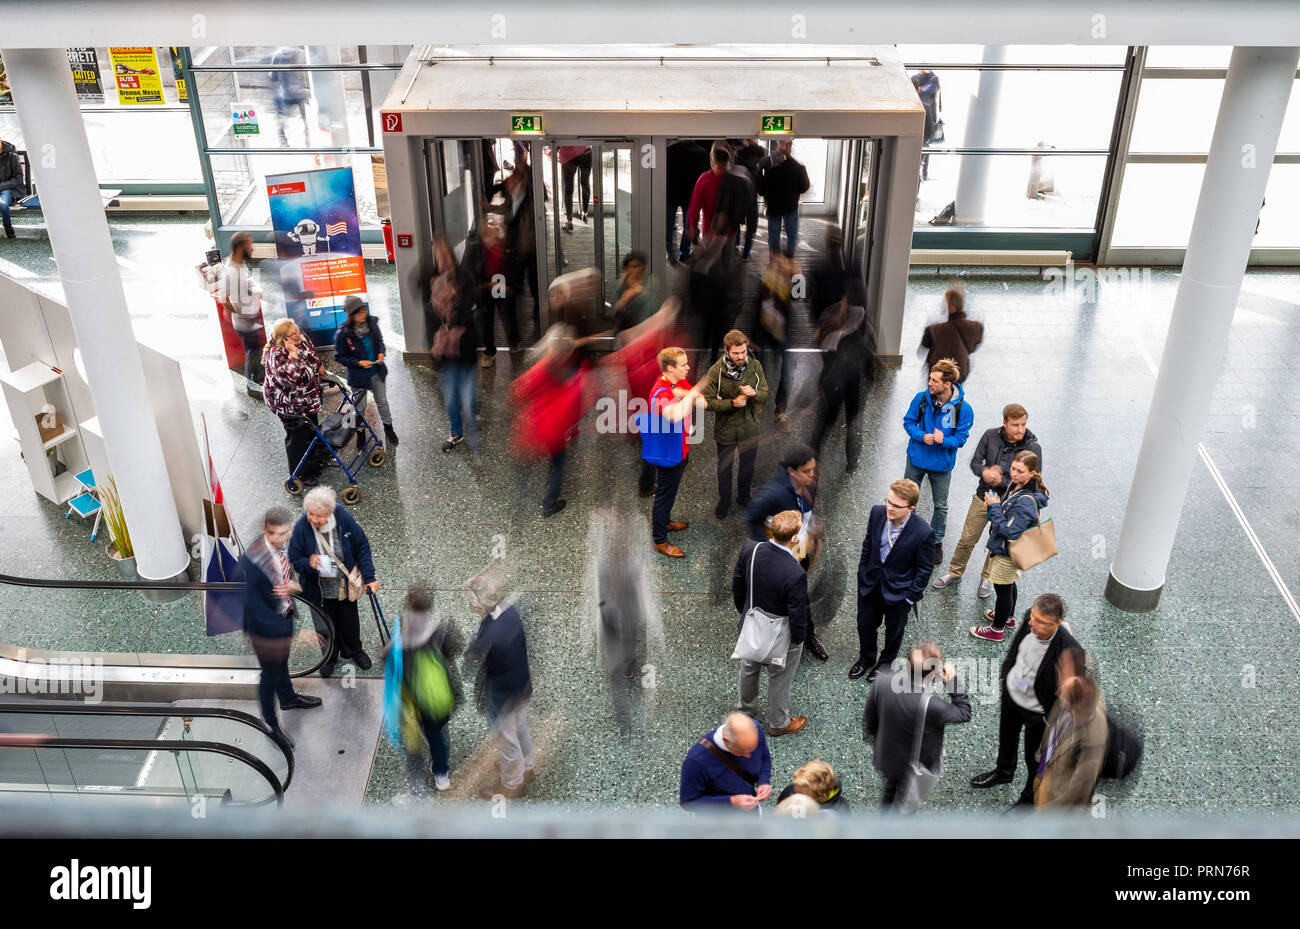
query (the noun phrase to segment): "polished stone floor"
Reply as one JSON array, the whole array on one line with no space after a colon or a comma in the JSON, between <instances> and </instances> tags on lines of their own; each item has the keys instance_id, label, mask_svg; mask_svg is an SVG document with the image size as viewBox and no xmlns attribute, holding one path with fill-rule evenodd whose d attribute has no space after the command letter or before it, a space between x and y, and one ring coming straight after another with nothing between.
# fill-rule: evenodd
<instances>
[{"instance_id":1,"label":"polished stone floor","mask_svg":"<svg viewBox=\"0 0 1300 929\"><path fill-rule=\"evenodd\" d=\"M1021 603L1046 590L1064 595L1074 633L1095 659L1110 707L1146 734L1147 756L1136 780L1100 784L1107 816L1152 812L1296 811L1300 804L1300 723L1289 709L1299 695L1289 657L1300 652L1300 625L1205 463L1197 463L1160 608L1142 617L1115 612L1101 597L1123 512L1178 279L1176 271L1156 270L1094 288L1007 269L961 273L918 271L910 279L903 345L917 345L922 327L935 319L949 273L965 278L970 312L988 326L967 387L978 431L996 425L1004 403L1022 402L1042 443L1061 555L1024 577ZM428 367L395 364L389 392L401 444L383 468L365 473L355 514L372 538L386 612L396 612L405 584L424 579L435 588L438 607L468 634L476 628L459 588L501 548L518 569L518 596L526 615L536 694L532 706L538 757L533 799L572 804L675 805L680 761L692 741L717 724L735 702L736 664L728 660L736 621L727 588L743 532L737 515L714 520L711 433L693 452L675 513L691 527L674 538L689 557L648 562L665 646L644 655L652 707L629 739L619 739L594 650L583 630L590 611L588 514L599 503L622 495L645 520L649 504L634 497L636 449L583 424L564 488L569 508L548 520L539 515L545 468L523 475L508 454L508 385L520 369L504 352L480 374L486 466L475 473L465 447L441 454L447 423L435 375ZM803 733L773 740L773 783L778 791L802 762L821 757L839 771L850 803L869 807L880 795L859 722L868 687L845 677L856 651L853 578L867 512L904 468L903 412L923 381L920 360L906 349L902 368L881 370L866 403L862 466L846 476L842 447L828 443L816 509L829 526L828 557L813 576L815 620L832 660L804 659L793 687L793 710L812 719ZM196 420L204 414L226 496L246 539L266 506L296 504L279 486L285 475L281 425L222 365L216 323L192 272L204 249L203 220L114 217L111 224L138 336L181 359ZM1300 424L1282 401L1300 373L1300 310L1295 272L1253 271L1247 276L1202 443L1284 586L1300 592L1300 510L1290 489ZM0 641L46 647L187 652L239 647L204 637L200 611L192 604L153 605L125 594L109 599L9 589ZM973 640L966 632L987 602L975 598L975 567L960 588L928 592L906 640L935 639L949 657L975 667L972 722L948 732L944 777L930 802L937 809L997 809L1014 798L1011 786L976 793L965 782L994 761L997 722L996 695L988 685L1006 646ZM113 570L85 527L31 491L15 443L0 444L0 473L10 491L0 498L0 572L53 577L109 577ZM47 242L19 216L20 239L0 242L0 270L54 294L60 289ZM451 721L453 796L464 796L487 760L485 722L467 705ZM401 757L380 736L366 797L381 804L406 787ZM370 265L373 307L397 340L400 325L391 270ZM954 538L974 484L962 453L950 496L950 540ZM758 478L770 475L783 448L811 427L805 415L789 437L773 432L760 450ZM801 355L795 375L806 383L816 372L816 356ZM325 699L354 699L341 682L322 682ZM380 652L374 624L363 611L367 647ZM295 734L310 740L309 715ZM932 511L927 488L918 512Z\"/></svg>"}]
</instances>

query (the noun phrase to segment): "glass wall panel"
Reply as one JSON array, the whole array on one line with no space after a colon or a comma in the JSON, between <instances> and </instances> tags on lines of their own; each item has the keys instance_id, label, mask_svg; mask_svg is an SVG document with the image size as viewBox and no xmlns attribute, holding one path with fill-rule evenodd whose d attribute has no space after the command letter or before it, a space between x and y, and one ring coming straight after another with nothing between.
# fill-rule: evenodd
<instances>
[{"instance_id":1,"label":"glass wall panel","mask_svg":"<svg viewBox=\"0 0 1300 929\"><path fill-rule=\"evenodd\" d=\"M1032 154L1002 155L956 155L936 153L929 157L929 179L921 184L915 218L916 225L929 228L929 220L956 198L958 179L964 159L979 159L982 167L988 171L987 197L982 228L1068 229L1093 229L1095 223L1106 163L1106 155L1074 156L1043 156L1036 168ZM1040 189L1041 197L1029 197L1031 178ZM1046 181L1052 190L1041 190Z\"/></svg>"},{"instance_id":2,"label":"glass wall panel","mask_svg":"<svg viewBox=\"0 0 1300 929\"><path fill-rule=\"evenodd\" d=\"M1085 65L1121 65L1126 62L1127 46L1019 45L1007 47L1006 64ZM981 63L985 58L984 45L940 45L900 44L895 47L904 62L948 63L954 65L971 65Z\"/></svg>"},{"instance_id":3,"label":"glass wall panel","mask_svg":"<svg viewBox=\"0 0 1300 929\"><path fill-rule=\"evenodd\" d=\"M1229 63L1232 46L1150 46L1147 51L1145 62L1145 68L1175 67L1182 68L1226 68Z\"/></svg>"}]
</instances>

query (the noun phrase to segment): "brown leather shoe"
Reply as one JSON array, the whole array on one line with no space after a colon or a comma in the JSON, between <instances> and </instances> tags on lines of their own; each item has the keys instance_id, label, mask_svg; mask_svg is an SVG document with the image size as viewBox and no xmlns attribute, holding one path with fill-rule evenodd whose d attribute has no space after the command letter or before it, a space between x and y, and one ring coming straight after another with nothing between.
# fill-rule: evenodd
<instances>
[{"instance_id":1,"label":"brown leather shoe","mask_svg":"<svg viewBox=\"0 0 1300 929\"><path fill-rule=\"evenodd\" d=\"M673 558L679 558L684 557L684 552L680 549L670 543L658 543L653 546L654 550L666 556Z\"/></svg>"},{"instance_id":2,"label":"brown leather shoe","mask_svg":"<svg viewBox=\"0 0 1300 929\"><path fill-rule=\"evenodd\" d=\"M810 634L805 641L805 645L811 653L821 661L828 661L828 654L824 646L815 634Z\"/></svg>"},{"instance_id":3,"label":"brown leather shoe","mask_svg":"<svg viewBox=\"0 0 1300 929\"><path fill-rule=\"evenodd\" d=\"M808 717L796 716L791 718L789 724L783 729L778 731L774 731L770 729L766 730L769 737L776 737L787 734L792 734L799 731L805 727L808 721Z\"/></svg>"},{"instance_id":4,"label":"brown leather shoe","mask_svg":"<svg viewBox=\"0 0 1300 929\"><path fill-rule=\"evenodd\" d=\"M509 799L519 799L527 794L528 782L527 777L518 787L510 788L505 786L498 777L493 780L489 785L481 789L477 795L479 799L492 800L494 796L501 795Z\"/></svg>"},{"instance_id":5,"label":"brown leather shoe","mask_svg":"<svg viewBox=\"0 0 1300 929\"><path fill-rule=\"evenodd\" d=\"M687 530L688 526L688 521L672 521L667 524L666 530L674 532Z\"/></svg>"}]
</instances>

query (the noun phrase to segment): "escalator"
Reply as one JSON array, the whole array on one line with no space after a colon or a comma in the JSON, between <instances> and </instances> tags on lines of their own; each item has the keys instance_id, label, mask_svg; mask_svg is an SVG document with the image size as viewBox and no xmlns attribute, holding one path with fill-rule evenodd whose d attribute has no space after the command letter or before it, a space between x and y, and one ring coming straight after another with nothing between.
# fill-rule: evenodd
<instances>
[{"instance_id":1,"label":"escalator","mask_svg":"<svg viewBox=\"0 0 1300 929\"><path fill-rule=\"evenodd\" d=\"M68 700L0 700L0 799L94 804L97 810L111 806L145 809L188 807L195 818L203 818L220 809L280 804L293 776L294 758L289 743L261 720L237 710L197 706L130 704L83 705Z\"/></svg>"}]
</instances>

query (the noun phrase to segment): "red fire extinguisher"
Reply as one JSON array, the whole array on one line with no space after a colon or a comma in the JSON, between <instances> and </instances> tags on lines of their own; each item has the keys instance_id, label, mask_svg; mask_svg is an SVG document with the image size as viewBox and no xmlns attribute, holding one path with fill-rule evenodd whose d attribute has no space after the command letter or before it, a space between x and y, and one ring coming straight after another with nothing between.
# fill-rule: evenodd
<instances>
[{"instance_id":1,"label":"red fire extinguisher","mask_svg":"<svg viewBox=\"0 0 1300 929\"><path fill-rule=\"evenodd\" d=\"M391 219L389 218L384 218L381 223L386 253L387 262L392 264L395 260L394 251L394 242Z\"/></svg>"}]
</instances>

